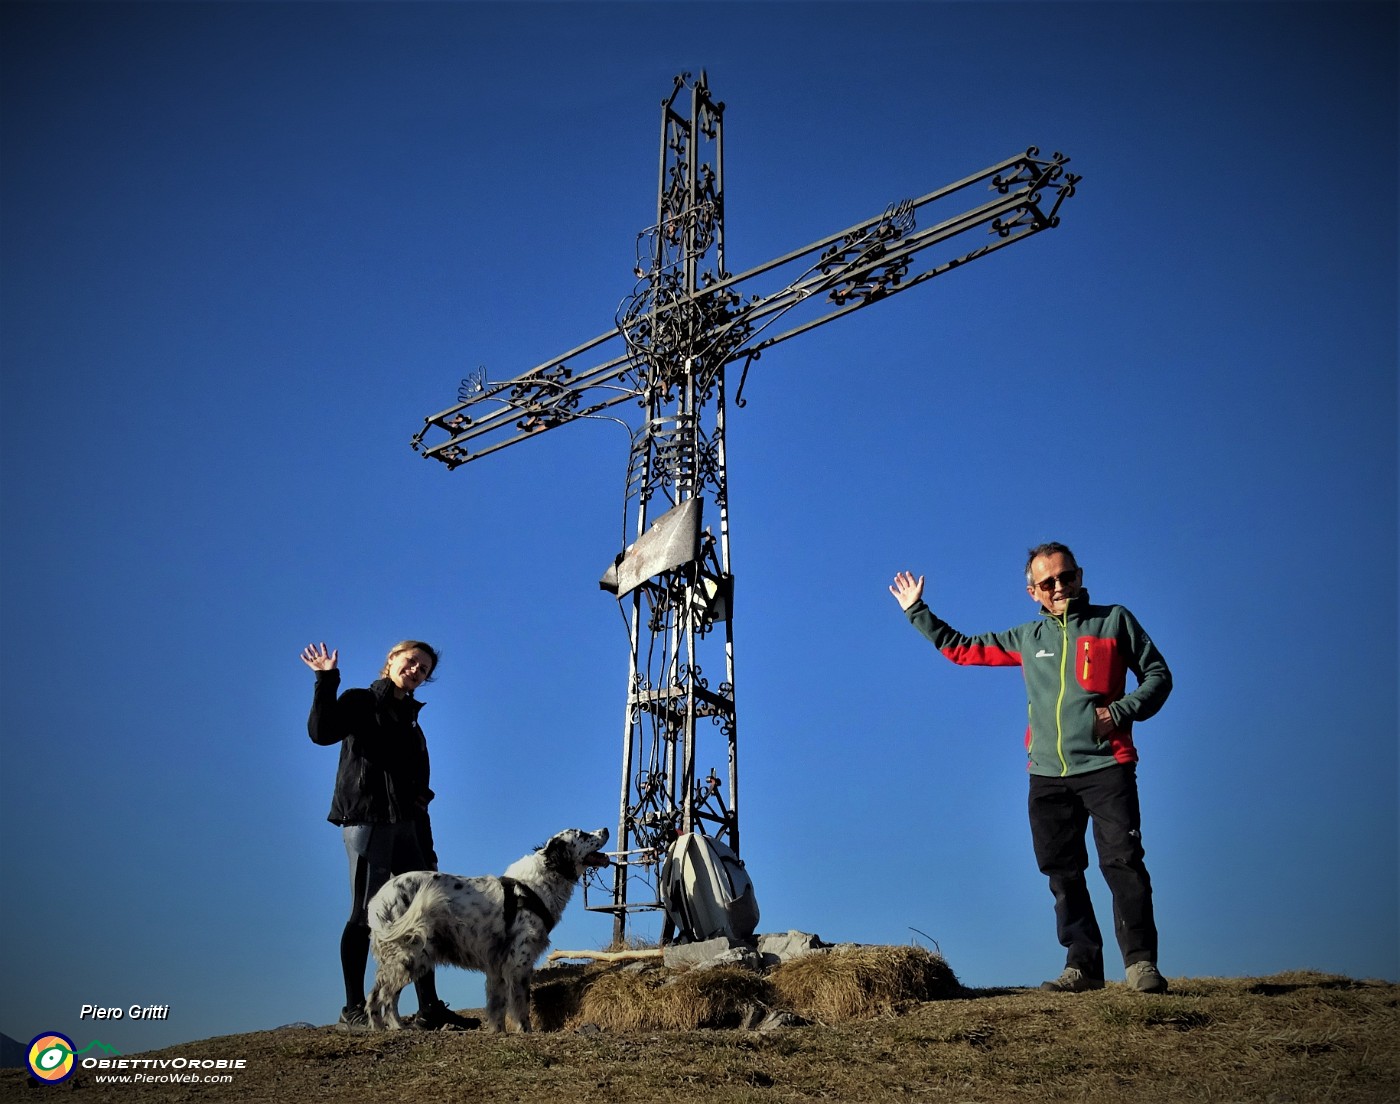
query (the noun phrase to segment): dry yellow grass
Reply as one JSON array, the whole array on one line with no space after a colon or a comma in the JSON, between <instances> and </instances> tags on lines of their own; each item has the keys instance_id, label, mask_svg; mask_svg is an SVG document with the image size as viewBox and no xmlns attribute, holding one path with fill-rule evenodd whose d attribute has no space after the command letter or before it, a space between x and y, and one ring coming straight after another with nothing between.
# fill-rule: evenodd
<instances>
[{"instance_id":1,"label":"dry yellow grass","mask_svg":"<svg viewBox=\"0 0 1400 1104\"><path fill-rule=\"evenodd\" d=\"M958 996L962 990L953 972L943 958L918 947L876 946L834 950L828 953L808 955L783 963L769 975L779 1005L809 1019L828 1024L874 1016L920 1002Z\"/></svg>"},{"instance_id":2,"label":"dry yellow grass","mask_svg":"<svg viewBox=\"0 0 1400 1104\"><path fill-rule=\"evenodd\" d=\"M611 1031L664 1030L735 1027L752 1024L774 1009L791 1012L806 1020L829 1024L875 1016L919 1002L959 995L961 988L944 959L918 947L869 946L838 949L809 955L781 964L764 978L738 967L668 969L658 964L597 964L549 968L538 973L533 995L535 1026L545 1029L571 1029L589 1023Z\"/></svg>"},{"instance_id":3,"label":"dry yellow grass","mask_svg":"<svg viewBox=\"0 0 1400 1104\"><path fill-rule=\"evenodd\" d=\"M590 1023L611 1031L663 1030L676 1031L743 1026L755 1009L772 1006L772 986L762 977L734 966L681 971L658 969L604 973L588 986L575 1017L576 1024Z\"/></svg>"}]
</instances>

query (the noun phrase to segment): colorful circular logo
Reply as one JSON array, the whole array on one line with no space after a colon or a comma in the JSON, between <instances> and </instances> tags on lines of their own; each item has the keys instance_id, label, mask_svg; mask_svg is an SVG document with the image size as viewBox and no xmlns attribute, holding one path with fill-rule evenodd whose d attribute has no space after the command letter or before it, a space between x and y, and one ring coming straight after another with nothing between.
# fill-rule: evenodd
<instances>
[{"instance_id":1,"label":"colorful circular logo","mask_svg":"<svg viewBox=\"0 0 1400 1104\"><path fill-rule=\"evenodd\" d=\"M75 1070L74 1042L59 1032L48 1032L36 1037L31 1043L28 1050L28 1065L33 1076L48 1083L56 1083L66 1080Z\"/></svg>"}]
</instances>

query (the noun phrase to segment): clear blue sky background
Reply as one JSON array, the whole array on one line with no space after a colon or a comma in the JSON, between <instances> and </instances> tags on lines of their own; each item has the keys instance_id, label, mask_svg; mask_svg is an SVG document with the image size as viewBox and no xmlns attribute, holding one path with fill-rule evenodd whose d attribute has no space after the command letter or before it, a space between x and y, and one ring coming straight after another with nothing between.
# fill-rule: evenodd
<instances>
[{"instance_id":1,"label":"clear blue sky background","mask_svg":"<svg viewBox=\"0 0 1400 1104\"><path fill-rule=\"evenodd\" d=\"M1 11L3 262L3 804L0 808L0 1031L23 1041L52 1028L131 1051L337 1015L345 872L339 832L325 821L336 757L304 735L312 678L296 656L309 639L338 646L348 686L368 683L393 640L421 636L444 649L439 680L424 691L443 868L495 873L560 827L615 825L627 656L623 622L596 580L615 554L627 440L610 424L570 426L452 473L413 454L408 439L478 365L505 379L606 330L632 284L634 236L654 220L659 108L677 72L704 70L727 111L728 259L737 272L1033 146L1066 152L1084 181L1058 229L770 352L753 370L730 432L744 845L768 930L806 929L833 941L936 942L970 986L1038 984L1063 962L1024 820L1024 698L1018 672L954 668L908 626L885 588L895 569L928 573L930 604L964 632L1006 628L1034 614L1019 573L1029 544L1059 538L1075 548L1095 598L1129 605L1150 630L1176 673L1174 697L1139 733L1145 830L1168 976L1256 975L1301 968L1397 979L1397 8L1392 4L156 4L6 4ZM169 1004L165 1023L80 1023L81 1004ZM605 945L611 921L575 907L554 935L564 949ZM458 1007L480 1002L478 976L444 971L441 992Z\"/></svg>"}]
</instances>

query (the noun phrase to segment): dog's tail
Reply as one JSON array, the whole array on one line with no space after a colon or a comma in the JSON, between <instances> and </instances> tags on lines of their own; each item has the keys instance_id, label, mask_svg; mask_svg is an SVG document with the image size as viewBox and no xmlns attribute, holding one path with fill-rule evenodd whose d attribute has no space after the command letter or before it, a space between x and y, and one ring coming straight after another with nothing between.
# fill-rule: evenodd
<instances>
[{"instance_id":1,"label":"dog's tail","mask_svg":"<svg viewBox=\"0 0 1400 1104\"><path fill-rule=\"evenodd\" d=\"M393 915L392 908L376 910L369 918L373 942L388 944L416 939L421 942L429 926L425 921L425 916L446 899L446 893L433 879L419 886L411 899L397 916Z\"/></svg>"}]
</instances>

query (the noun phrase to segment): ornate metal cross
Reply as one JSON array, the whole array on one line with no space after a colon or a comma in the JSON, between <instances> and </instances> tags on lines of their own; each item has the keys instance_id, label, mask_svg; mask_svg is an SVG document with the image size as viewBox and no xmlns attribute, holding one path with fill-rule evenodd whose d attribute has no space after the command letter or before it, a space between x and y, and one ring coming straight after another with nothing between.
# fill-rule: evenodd
<instances>
[{"instance_id":1,"label":"ornate metal cross","mask_svg":"<svg viewBox=\"0 0 1400 1104\"><path fill-rule=\"evenodd\" d=\"M626 694L617 862L609 901L587 907L614 915L614 940L623 941L629 912L661 908L659 868L668 845L682 833L699 830L740 851L739 787L726 451L727 369L742 361L734 404L740 408L747 369L769 347L1057 225L1059 207L1079 182L1059 152L1043 159L1035 147L929 194L892 205L884 213L735 276L724 262L723 105L711 99L704 72L695 82L682 73L662 106L660 174L656 223L638 236L637 285L607 332L508 381L491 381L483 373L463 381L455 405L427 418L413 448L454 468L566 423L599 418L621 421L614 407L638 407L641 419L631 432L625 511L633 527L619 539L620 553L599 584L628 605L631 665ZM965 193L980 186L991 197L959 211ZM973 249L955 241L978 228L990 235ZM708 767L706 778L697 777L697 759ZM715 773L722 755L727 776Z\"/></svg>"}]
</instances>

